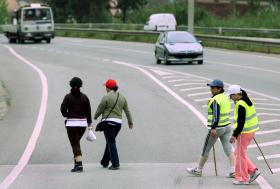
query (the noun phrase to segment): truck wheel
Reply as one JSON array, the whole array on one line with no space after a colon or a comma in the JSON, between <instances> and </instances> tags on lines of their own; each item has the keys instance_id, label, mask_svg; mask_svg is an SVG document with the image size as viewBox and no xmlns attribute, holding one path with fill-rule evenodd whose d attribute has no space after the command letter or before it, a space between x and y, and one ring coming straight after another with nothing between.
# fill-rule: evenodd
<instances>
[{"instance_id":1,"label":"truck wheel","mask_svg":"<svg viewBox=\"0 0 280 189\"><path fill-rule=\"evenodd\" d=\"M16 43L16 39L13 38L9 38L9 43Z\"/></svg>"},{"instance_id":2,"label":"truck wheel","mask_svg":"<svg viewBox=\"0 0 280 189\"><path fill-rule=\"evenodd\" d=\"M41 43L41 40L39 39L35 39L34 42L37 43Z\"/></svg>"},{"instance_id":3,"label":"truck wheel","mask_svg":"<svg viewBox=\"0 0 280 189\"><path fill-rule=\"evenodd\" d=\"M20 44L24 44L24 42L25 42L23 38L19 37L18 40L19 45Z\"/></svg>"},{"instance_id":4,"label":"truck wheel","mask_svg":"<svg viewBox=\"0 0 280 189\"><path fill-rule=\"evenodd\" d=\"M199 60L198 63L199 64L203 64L203 60Z\"/></svg>"}]
</instances>

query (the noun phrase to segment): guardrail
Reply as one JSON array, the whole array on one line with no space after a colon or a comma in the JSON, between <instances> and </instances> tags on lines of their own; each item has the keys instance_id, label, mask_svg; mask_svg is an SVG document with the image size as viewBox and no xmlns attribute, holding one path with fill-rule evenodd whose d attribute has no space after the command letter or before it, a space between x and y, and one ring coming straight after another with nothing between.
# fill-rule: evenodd
<instances>
[{"instance_id":1,"label":"guardrail","mask_svg":"<svg viewBox=\"0 0 280 189\"><path fill-rule=\"evenodd\" d=\"M195 33L207 34L224 35L229 35L233 34L236 35L254 36L261 37L259 36L266 37L276 37L280 38L280 29L276 29L256 28L242 28L222 27L195 27L194 29ZM135 30L139 31L143 30L144 25L142 24L123 24L101 23L84 23L82 24L56 24L57 27L78 28L83 28L104 29L125 30ZM177 30L181 30L186 31L188 30L188 27L183 25L179 25L181 26L177 26Z\"/></svg>"},{"instance_id":2,"label":"guardrail","mask_svg":"<svg viewBox=\"0 0 280 189\"><path fill-rule=\"evenodd\" d=\"M55 31L60 32L68 33L66 36L71 33L75 33L74 36L79 37L83 34L87 35L81 37L94 37L93 34L105 35L109 36L109 39L118 39L123 40L118 37L119 35L123 38L131 37L133 41L154 42L160 32L152 31L135 30L127 29L125 31L123 27L121 30L111 29L106 29L94 28L97 27L102 27L100 26L108 27L108 24L91 24L93 25L85 24L56 24ZM196 34L196 37L203 41L203 44L206 46L235 49L253 51L271 53L275 53L280 54L280 40L275 40L251 38L238 37L220 36L214 35ZM140 27L140 25L125 25L131 27ZM114 23L115 27L120 27L119 24L115 24ZM276 32L279 30L272 30L269 32ZM82 26L81 28L77 28L77 26ZM1 25L0 27L0 33L1 31ZM112 25L110 23L110 28ZM145 40L142 39L145 38Z\"/></svg>"},{"instance_id":3,"label":"guardrail","mask_svg":"<svg viewBox=\"0 0 280 189\"><path fill-rule=\"evenodd\" d=\"M260 52L273 53L280 53L280 40L278 41L270 40L266 39L262 39L238 37L217 36L213 35L196 34L197 38L203 41L203 43L207 46L217 47L221 47L225 46L230 47L233 49L240 49L242 50L244 48L248 50L252 50L257 47L261 49ZM112 35L131 36L150 36L154 38L152 39L156 39L156 38L160 32L150 31L152 32L145 31L121 30L103 29L81 28L73 28L56 27L56 31L72 32L76 32L88 33L90 36L90 33L95 33ZM154 41L149 41L152 42L156 42Z\"/></svg>"}]
</instances>

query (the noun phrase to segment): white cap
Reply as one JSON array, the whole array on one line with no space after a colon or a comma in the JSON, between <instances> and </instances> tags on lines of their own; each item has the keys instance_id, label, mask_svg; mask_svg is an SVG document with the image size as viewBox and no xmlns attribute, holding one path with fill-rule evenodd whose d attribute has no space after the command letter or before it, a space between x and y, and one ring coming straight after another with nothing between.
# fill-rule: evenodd
<instances>
[{"instance_id":1,"label":"white cap","mask_svg":"<svg viewBox=\"0 0 280 189\"><path fill-rule=\"evenodd\" d=\"M237 94L241 93L241 87L238 85L232 85L228 88L227 95Z\"/></svg>"}]
</instances>

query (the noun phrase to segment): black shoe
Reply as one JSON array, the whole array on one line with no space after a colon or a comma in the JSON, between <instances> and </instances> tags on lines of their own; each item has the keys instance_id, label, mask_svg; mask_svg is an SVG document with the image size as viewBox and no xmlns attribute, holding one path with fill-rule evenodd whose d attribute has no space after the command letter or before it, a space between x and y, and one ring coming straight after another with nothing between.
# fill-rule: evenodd
<instances>
[{"instance_id":1,"label":"black shoe","mask_svg":"<svg viewBox=\"0 0 280 189\"><path fill-rule=\"evenodd\" d=\"M76 162L73 169L71 169L71 172L83 172L83 169L82 162Z\"/></svg>"},{"instance_id":2,"label":"black shoe","mask_svg":"<svg viewBox=\"0 0 280 189\"><path fill-rule=\"evenodd\" d=\"M108 168L109 165L105 165L101 163L100 163L103 168Z\"/></svg>"},{"instance_id":3,"label":"black shoe","mask_svg":"<svg viewBox=\"0 0 280 189\"><path fill-rule=\"evenodd\" d=\"M118 166L114 166L112 165L107 169L112 170L119 170L121 168Z\"/></svg>"}]
</instances>

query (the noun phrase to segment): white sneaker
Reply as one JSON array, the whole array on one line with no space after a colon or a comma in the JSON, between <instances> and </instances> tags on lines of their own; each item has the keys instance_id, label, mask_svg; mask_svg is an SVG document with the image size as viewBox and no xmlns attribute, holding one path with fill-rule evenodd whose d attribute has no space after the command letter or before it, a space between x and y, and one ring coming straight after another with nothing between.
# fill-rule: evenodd
<instances>
[{"instance_id":1,"label":"white sneaker","mask_svg":"<svg viewBox=\"0 0 280 189\"><path fill-rule=\"evenodd\" d=\"M194 168L187 168L187 172L190 174L194 175L195 176L202 176L202 169L201 169L197 167L192 167Z\"/></svg>"},{"instance_id":2,"label":"white sneaker","mask_svg":"<svg viewBox=\"0 0 280 189\"><path fill-rule=\"evenodd\" d=\"M232 182L234 183L232 184L237 185L249 185L249 182L241 181L236 180Z\"/></svg>"},{"instance_id":3,"label":"white sneaker","mask_svg":"<svg viewBox=\"0 0 280 189\"><path fill-rule=\"evenodd\" d=\"M254 169L256 170L251 174L250 173L250 178L249 183L253 182L257 177L261 174L259 170L258 172L258 169Z\"/></svg>"}]
</instances>

